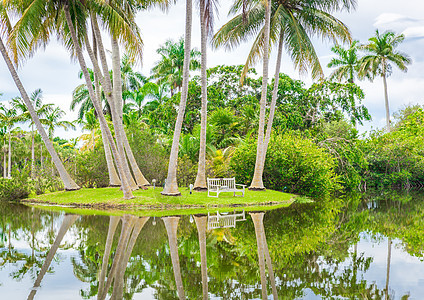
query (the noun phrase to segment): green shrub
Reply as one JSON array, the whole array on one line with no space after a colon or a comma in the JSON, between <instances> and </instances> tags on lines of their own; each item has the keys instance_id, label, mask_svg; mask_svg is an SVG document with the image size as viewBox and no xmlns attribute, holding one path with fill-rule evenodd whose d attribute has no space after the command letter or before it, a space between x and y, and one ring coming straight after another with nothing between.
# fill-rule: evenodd
<instances>
[{"instance_id":1,"label":"green shrub","mask_svg":"<svg viewBox=\"0 0 424 300\"><path fill-rule=\"evenodd\" d=\"M95 151L88 151L79 153L76 159L76 173L75 175L77 184L82 187L92 188L95 187L99 188L109 186L109 178L106 160L103 145L97 145Z\"/></svg>"},{"instance_id":2,"label":"green shrub","mask_svg":"<svg viewBox=\"0 0 424 300\"><path fill-rule=\"evenodd\" d=\"M334 171L335 163L332 157L324 150L315 145L311 140L289 133L282 136L273 136L269 144L264 170L263 178L264 184L267 188L293 193L297 193L312 197L320 197L327 196L338 187L338 178ZM246 184L250 184L254 173L256 154L256 142L250 141L239 146L231 159L231 167L235 173L238 182Z\"/></svg>"},{"instance_id":3,"label":"green shrub","mask_svg":"<svg viewBox=\"0 0 424 300\"><path fill-rule=\"evenodd\" d=\"M29 175L29 171L26 169L18 171L12 171L12 179L0 178L0 201L12 201L21 199L25 198L29 195L31 190L28 181Z\"/></svg>"},{"instance_id":4,"label":"green shrub","mask_svg":"<svg viewBox=\"0 0 424 300\"><path fill-rule=\"evenodd\" d=\"M38 195L43 194L47 192L52 192L59 191L64 189L64 185L62 181L59 177L52 175L52 174L51 170L45 169L41 170L39 170L36 174L35 178L32 178L30 181L32 185L32 190Z\"/></svg>"}]
</instances>

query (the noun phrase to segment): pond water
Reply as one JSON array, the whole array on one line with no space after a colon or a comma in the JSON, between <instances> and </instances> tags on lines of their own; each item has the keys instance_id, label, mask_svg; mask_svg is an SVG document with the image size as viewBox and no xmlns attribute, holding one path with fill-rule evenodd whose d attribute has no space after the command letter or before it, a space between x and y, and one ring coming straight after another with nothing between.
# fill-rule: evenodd
<instances>
[{"instance_id":1,"label":"pond water","mask_svg":"<svg viewBox=\"0 0 424 300\"><path fill-rule=\"evenodd\" d=\"M424 202L420 194L393 194L357 196L344 202L336 201L308 204L295 204L287 208L252 212L238 208L233 212L220 214L214 211L209 214L162 216L156 215L144 216L142 212L122 216L77 214L72 211L50 210L0 202L0 299L307 299L424 299Z\"/></svg>"}]
</instances>

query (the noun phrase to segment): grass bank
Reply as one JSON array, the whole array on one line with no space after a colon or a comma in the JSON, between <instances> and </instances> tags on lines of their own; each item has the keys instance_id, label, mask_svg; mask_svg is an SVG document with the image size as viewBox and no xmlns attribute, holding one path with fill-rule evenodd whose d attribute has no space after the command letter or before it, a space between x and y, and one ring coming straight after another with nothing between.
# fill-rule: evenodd
<instances>
[{"instance_id":1,"label":"grass bank","mask_svg":"<svg viewBox=\"0 0 424 300\"><path fill-rule=\"evenodd\" d=\"M63 191L40 195L20 201L35 204L47 204L65 206L76 208L115 209L123 210L144 209L187 209L192 208L196 209L203 208L226 207L246 206L281 205L287 205L291 204L296 196L292 194L284 193L271 190L261 191L248 191L247 189L244 197L233 197L233 193L224 193L220 194L219 198L207 197L207 192L194 192L190 194L188 189L180 189L182 196L176 197L160 195L162 188L158 188L154 189L151 187L146 190L138 190L133 192L135 198L128 200L122 199L122 192L117 188L86 189L82 189L75 191Z\"/></svg>"}]
</instances>

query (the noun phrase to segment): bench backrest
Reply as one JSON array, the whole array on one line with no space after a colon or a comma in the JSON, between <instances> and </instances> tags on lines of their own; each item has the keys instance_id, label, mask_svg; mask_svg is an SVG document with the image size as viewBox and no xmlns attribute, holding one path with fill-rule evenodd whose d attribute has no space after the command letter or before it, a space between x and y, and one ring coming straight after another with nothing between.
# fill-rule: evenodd
<instances>
[{"instance_id":1,"label":"bench backrest","mask_svg":"<svg viewBox=\"0 0 424 300\"><path fill-rule=\"evenodd\" d=\"M231 178L207 178L208 185L208 189L212 186L225 186L229 188L230 189L234 189L235 187L235 177Z\"/></svg>"}]
</instances>

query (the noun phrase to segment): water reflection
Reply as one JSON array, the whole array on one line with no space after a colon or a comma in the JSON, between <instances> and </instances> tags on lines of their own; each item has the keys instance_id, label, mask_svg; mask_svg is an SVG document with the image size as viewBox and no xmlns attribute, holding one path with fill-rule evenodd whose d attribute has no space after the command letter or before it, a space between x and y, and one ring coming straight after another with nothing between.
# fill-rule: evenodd
<instances>
[{"instance_id":1,"label":"water reflection","mask_svg":"<svg viewBox=\"0 0 424 300\"><path fill-rule=\"evenodd\" d=\"M370 210L364 198L352 198L346 206L336 202L293 206L284 209L244 213L236 227L223 226L215 229L208 229L211 217L219 214L198 214L191 217L186 215L159 217L135 216L81 216L28 208L16 205L2 204L0 219L0 294L8 300L12 294L17 299L57 299L57 294L52 294L59 278L65 278L68 288L63 295L69 298L100 299L133 299L136 294L143 299L305 299L313 298L395 299L421 296L424 292L424 264L420 261L424 256L424 202L414 196L393 196L382 195L372 197L374 204ZM241 215L242 211L219 216Z\"/></svg>"}]
</instances>

